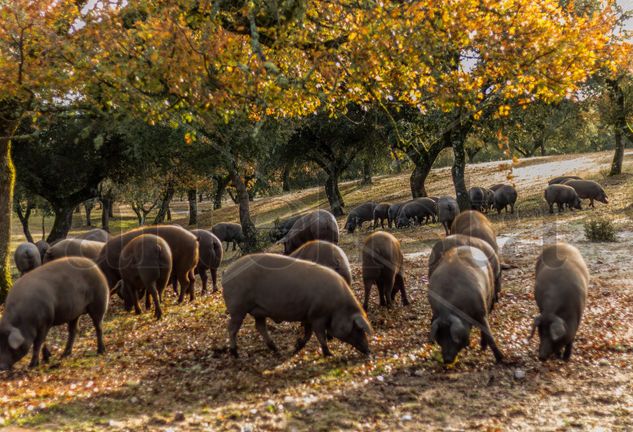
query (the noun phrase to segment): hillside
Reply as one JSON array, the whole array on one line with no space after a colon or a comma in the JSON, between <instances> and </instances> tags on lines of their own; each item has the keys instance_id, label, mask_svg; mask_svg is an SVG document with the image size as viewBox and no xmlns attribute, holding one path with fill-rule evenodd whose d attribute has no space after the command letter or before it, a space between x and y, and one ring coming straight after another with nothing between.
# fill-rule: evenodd
<instances>
[{"instance_id":1,"label":"hillside","mask_svg":"<svg viewBox=\"0 0 633 432\"><path fill-rule=\"evenodd\" d=\"M520 196L515 215L490 215L499 236L502 258L515 268L504 273L501 298L490 318L491 329L508 362L496 366L489 351L481 352L476 330L469 349L460 354L457 364L447 369L441 366L438 346L428 343L430 313L427 298L427 259L431 246L444 232L437 224L392 232L402 241L405 258L407 290L413 304L387 311L377 307L377 293L373 290L368 314L376 332L370 342L373 355L368 361L343 344L332 341L333 358L322 358L315 337L297 357L290 354L299 330L296 324L274 324L270 334L282 351L279 355L270 354L248 317L239 335L241 357L233 360L227 352L226 316L221 294L198 297L193 304L176 305L172 291L166 291L164 319L157 323L148 312L139 317L123 312L119 299L113 299L105 324L106 356L97 357L93 329L87 317L82 318L73 357L59 361L67 329L52 329L48 339L54 355L50 365L29 371L23 359L12 373L0 373L0 422L37 429L94 430L406 430L554 430L585 429L624 430L633 429L633 269L630 264L633 245L633 177L630 173L607 179L600 173L610 164L610 152L525 159L512 172ZM533 265L542 245L556 240L568 241L580 249L591 272L589 299L570 363L537 361L537 339L526 340L537 309L533 297ZM599 181L610 197L610 205L549 216L541 195L548 178L563 174L576 174ZM269 226L273 220L326 205L321 188L312 188L275 197L256 199L251 208L259 227ZM399 201L409 197L408 173L376 178L372 186L360 188L356 182L347 182L341 187L348 209L363 201ZM618 243L589 243L584 239L583 222L596 217L608 218L618 229ZM495 163L468 165L467 180L470 185L490 185L504 180L508 171ZM353 290L361 298L359 247L368 231L341 235L341 245L348 255L354 276ZM433 195L453 194L449 168L433 170L426 188ZM220 210L202 212L200 226L237 219L237 207L227 206ZM633 173L633 152L626 153L625 172ZM237 255L229 251L227 262Z\"/></svg>"}]
</instances>

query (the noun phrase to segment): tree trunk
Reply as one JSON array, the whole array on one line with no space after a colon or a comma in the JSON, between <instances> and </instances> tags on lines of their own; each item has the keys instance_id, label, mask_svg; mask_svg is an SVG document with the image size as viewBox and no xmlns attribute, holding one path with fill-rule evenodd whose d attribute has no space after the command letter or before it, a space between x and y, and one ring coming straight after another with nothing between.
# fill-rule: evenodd
<instances>
[{"instance_id":1,"label":"tree trunk","mask_svg":"<svg viewBox=\"0 0 633 432\"><path fill-rule=\"evenodd\" d=\"M608 85L611 98L613 102L613 109L615 110L614 125L615 150L610 172L608 176L621 175L624 156L625 144L622 134L626 134L627 130L625 103L625 97L619 82L616 80L607 80Z\"/></svg>"},{"instance_id":2,"label":"tree trunk","mask_svg":"<svg viewBox=\"0 0 633 432\"><path fill-rule=\"evenodd\" d=\"M91 212L95 205L93 200L88 200L84 202L84 207L86 215L86 225L90 227L91 225L92 227L91 218Z\"/></svg>"},{"instance_id":3,"label":"tree trunk","mask_svg":"<svg viewBox=\"0 0 633 432\"><path fill-rule=\"evenodd\" d=\"M144 225L144 217L142 211L136 205L132 204L131 203L131 207L137 218L138 224L140 226Z\"/></svg>"},{"instance_id":4,"label":"tree trunk","mask_svg":"<svg viewBox=\"0 0 633 432\"><path fill-rule=\"evenodd\" d=\"M101 222L102 227L105 231L110 232L109 224L111 212L112 203L112 199L108 197L102 197L101 200L102 207Z\"/></svg>"},{"instance_id":5,"label":"tree trunk","mask_svg":"<svg viewBox=\"0 0 633 432\"><path fill-rule=\"evenodd\" d=\"M108 214L109 218L114 218L113 208L114 200L115 199L111 199L110 202L110 204L108 210Z\"/></svg>"},{"instance_id":6,"label":"tree trunk","mask_svg":"<svg viewBox=\"0 0 633 432\"><path fill-rule=\"evenodd\" d=\"M425 186L425 182L432 168L435 161L441 152L446 147L451 145L444 140L439 140L431 145L428 149L421 146L418 148L413 148L408 151L407 155L411 161L416 165L410 177L410 185L412 198L424 197L428 196Z\"/></svg>"},{"instance_id":7,"label":"tree trunk","mask_svg":"<svg viewBox=\"0 0 633 432\"><path fill-rule=\"evenodd\" d=\"M160 205L159 210L154 220L154 224L160 224L165 222L165 220L168 216L170 203L173 198L175 191L172 182L169 182L166 188Z\"/></svg>"},{"instance_id":8,"label":"tree trunk","mask_svg":"<svg viewBox=\"0 0 633 432\"><path fill-rule=\"evenodd\" d=\"M250 215L250 204L248 191L246 186L236 169L232 170L230 179L233 185L236 189L239 206L239 211L240 221L245 239L242 248L243 252L248 253L254 252L258 250L257 241L257 231Z\"/></svg>"},{"instance_id":9,"label":"tree trunk","mask_svg":"<svg viewBox=\"0 0 633 432\"><path fill-rule=\"evenodd\" d=\"M203 201L203 194L201 191L198 195L198 201L201 202Z\"/></svg>"},{"instance_id":10,"label":"tree trunk","mask_svg":"<svg viewBox=\"0 0 633 432\"><path fill-rule=\"evenodd\" d=\"M191 189L188 191L189 211L189 225L197 225L197 217L198 213L197 204L197 189Z\"/></svg>"},{"instance_id":11,"label":"tree trunk","mask_svg":"<svg viewBox=\"0 0 633 432\"><path fill-rule=\"evenodd\" d=\"M325 188L326 195L330 206L331 211L334 216L341 216L345 214L344 209L344 202L340 193L339 186L339 174L337 170L333 170L328 172L328 176L326 181Z\"/></svg>"},{"instance_id":12,"label":"tree trunk","mask_svg":"<svg viewBox=\"0 0 633 432\"><path fill-rule=\"evenodd\" d=\"M368 157L363 160L363 176L361 181L361 185L369 185L373 184L372 177L372 168L371 161Z\"/></svg>"},{"instance_id":13,"label":"tree trunk","mask_svg":"<svg viewBox=\"0 0 633 432\"><path fill-rule=\"evenodd\" d=\"M0 303L4 303L7 294L12 285L10 257L11 223L13 196L15 181L15 169L11 155L11 141L5 138L0 138ZM7 129L0 127L0 133L5 134Z\"/></svg>"},{"instance_id":14,"label":"tree trunk","mask_svg":"<svg viewBox=\"0 0 633 432\"><path fill-rule=\"evenodd\" d=\"M46 240L50 244L58 240L65 239L72 226L72 219L75 205L56 205L54 209L55 215L53 226Z\"/></svg>"},{"instance_id":15,"label":"tree trunk","mask_svg":"<svg viewBox=\"0 0 633 432\"><path fill-rule=\"evenodd\" d=\"M289 192L291 191L290 180L290 172L291 168L290 164L285 164L283 169L282 176L282 188L283 192Z\"/></svg>"},{"instance_id":16,"label":"tree trunk","mask_svg":"<svg viewBox=\"0 0 633 432\"><path fill-rule=\"evenodd\" d=\"M213 208L218 209L222 208L222 200L227 186L230 181L230 177L228 176L224 177L216 176L214 178L216 184L216 188L214 194Z\"/></svg>"},{"instance_id":17,"label":"tree trunk","mask_svg":"<svg viewBox=\"0 0 633 432\"><path fill-rule=\"evenodd\" d=\"M470 209L470 202L467 189L466 190L465 175L466 159L464 146L465 140L465 134L461 131L457 131L449 134L452 136L452 144L454 156L454 160L451 172L455 190L457 201L461 211Z\"/></svg>"},{"instance_id":18,"label":"tree trunk","mask_svg":"<svg viewBox=\"0 0 633 432\"><path fill-rule=\"evenodd\" d=\"M21 205L18 203L16 204L15 209L22 226L23 232L28 242L35 243L29 229L29 221L34 205L30 202L27 201L27 206L23 214Z\"/></svg>"},{"instance_id":19,"label":"tree trunk","mask_svg":"<svg viewBox=\"0 0 633 432\"><path fill-rule=\"evenodd\" d=\"M395 164L395 172L396 174L400 174L402 171L402 162L394 148L391 149L392 156L394 160Z\"/></svg>"}]
</instances>

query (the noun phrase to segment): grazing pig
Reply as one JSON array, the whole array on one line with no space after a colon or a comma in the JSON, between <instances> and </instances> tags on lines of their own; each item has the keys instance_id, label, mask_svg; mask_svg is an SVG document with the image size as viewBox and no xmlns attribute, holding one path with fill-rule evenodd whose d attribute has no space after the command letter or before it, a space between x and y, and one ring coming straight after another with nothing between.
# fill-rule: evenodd
<instances>
[{"instance_id":1,"label":"grazing pig","mask_svg":"<svg viewBox=\"0 0 633 432\"><path fill-rule=\"evenodd\" d=\"M505 185L502 183L498 183L500 184L496 184L492 185L486 189L493 191L491 192L495 192L501 187Z\"/></svg>"},{"instance_id":2,"label":"grazing pig","mask_svg":"<svg viewBox=\"0 0 633 432\"><path fill-rule=\"evenodd\" d=\"M481 346L483 350L489 345L497 362L502 362L503 356L496 345L487 320L487 316L494 298L493 279L493 273L485 254L480 249L470 246L459 246L446 251L435 269L429 281L428 297L432 312L431 339L440 345L444 364L452 364L460 350L469 345L470 331L473 325L481 329Z\"/></svg>"},{"instance_id":3,"label":"grazing pig","mask_svg":"<svg viewBox=\"0 0 633 432\"><path fill-rule=\"evenodd\" d=\"M306 243L292 253L289 257L311 261L326 267L330 268L342 276L351 287L352 281L352 275L348 259L343 250L338 246L326 241L320 240L314 240Z\"/></svg>"},{"instance_id":4,"label":"grazing pig","mask_svg":"<svg viewBox=\"0 0 633 432\"><path fill-rule=\"evenodd\" d=\"M388 224L389 228L392 228L393 224L395 224L396 223L397 217L403 205L404 205L411 201L407 201L409 202L398 203L390 205L388 212Z\"/></svg>"},{"instance_id":5,"label":"grazing pig","mask_svg":"<svg viewBox=\"0 0 633 432\"><path fill-rule=\"evenodd\" d=\"M494 204L494 201L495 191L488 189L484 188L485 198L484 211L486 212L493 208Z\"/></svg>"},{"instance_id":6,"label":"grazing pig","mask_svg":"<svg viewBox=\"0 0 633 432\"><path fill-rule=\"evenodd\" d=\"M362 250L362 272L365 291L363 307L367 312L370 292L372 285L376 283L379 293L379 301L381 306L391 307L393 300L398 291L400 291L403 307L409 304L404 284L403 253L402 255L399 241L392 235L386 232L377 232L367 237Z\"/></svg>"},{"instance_id":7,"label":"grazing pig","mask_svg":"<svg viewBox=\"0 0 633 432\"><path fill-rule=\"evenodd\" d=\"M105 243L110 239L110 234L106 230L102 229L96 228L79 235L74 238L78 239L82 239L100 242Z\"/></svg>"},{"instance_id":8,"label":"grazing pig","mask_svg":"<svg viewBox=\"0 0 633 432\"><path fill-rule=\"evenodd\" d=\"M119 266L119 260L122 249L134 238L144 234L152 234L163 238L168 244L172 253L172 274L175 288L176 281L180 283L181 289L178 302L183 302L185 293L189 292L191 301L194 299L194 288L195 278L194 273L198 260L198 242L195 236L180 226L172 225L153 226L141 227L114 237L105 244L97 261L107 280L111 289L121 278Z\"/></svg>"},{"instance_id":9,"label":"grazing pig","mask_svg":"<svg viewBox=\"0 0 633 432\"><path fill-rule=\"evenodd\" d=\"M302 322L305 336L297 341L295 352L301 351L315 331L324 356L331 356L327 343L327 336L334 337L351 345L363 354L369 354L367 335L372 333L371 326L365 314L346 281L334 271L326 267L310 262L276 254L252 254L239 259L223 273L223 296L230 318L228 329L230 341L230 351L236 358L238 354L236 337L246 315L250 314L254 317L256 327L271 350L277 351L277 348L267 332L266 317L276 322Z\"/></svg>"},{"instance_id":10,"label":"grazing pig","mask_svg":"<svg viewBox=\"0 0 633 432\"><path fill-rule=\"evenodd\" d=\"M190 231L197 237L199 245L199 261L194 273L199 273L202 281L202 294L206 293L208 277L207 272L209 270L212 278L213 293L218 292L217 283L217 270L221 263L223 255L223 250L221 241L213 234L207 230L195 229Z\"/></svg>"},{"instance_id":11,"label":"grazing pig","mask_svg":"<svg viewBox=\"0 0 633 432\"><path fill-rule=\"evenodd\" d=\"M94 261L97 259L105 243L98 241L85 240L73 238L61 240L49 247L45 254L44 259L45 263L59 258L71 256L78 256L90 259Z\"/></svg>"},{"instance_id":12,"label":"grazing pig","mask_svg":"<svg viewBox=\"0 0 633 432\"><path fill-rule=\"evenodd\" d=\"M486 204L486 193L484 188L478 187L473 187L469 189L468 194L471 205L472 210L484 211Z\"/></svg>"},{"instance_id":13,"label":"grazing pig","mask_svg":"<svg viewBox=\"0 0 633 432\"><path fill-rule=\"evenodd\" d=\"M544 192L544 196L548 204L550 214L554 213L554 204L557 205L559 213L564 211L566 205L570 210L574 208L580 210L582 209L581 201L576 191L570 186L558 184L554 184L547 187Z\"/></svg>"},{"instance_id":14,"label":"grazing pig","mask_svg":"<svg viewBox=\"0 0 633 432\"><path fill-rule=\"evenodd\" d=\"M499 215L504 208L507 214L509 205L511 212L509 213L514 214L514 208L517 198L517 193L514 187L509 185L503 185L494 192L494 207L497 211Z\"/></svg>"},{"instance_id":15,"label":"grazing pig","mask_svg":"<svg viewBox=\"0 0 633 432\"><path fill-rule=\"evenodd\" d=\"M245 239L243 233L242 228L240 224L234 223L222 222L224 223L219 223L213 226L210 231L222 242L226 242L227 246L226 250L228 251L231 243L233 244L233 251L235 251L237 246L244 242Z\"/></svg>"},{"instance_id":16,"label":"grazing pig","mask_svg":"<svg viewBox=\"0 0 633 432\"><path fill-rule=\"evenodd\" d=\"M288 233L278 242L284 245L284 254L289 255L305 243L311 240L324 240L338 245L339 234L337 222L333 215L328 210L316 210L301 217L295 223Z\"/></svg>"},{"instance_id":17,"label":"grazing pig","mask_svg":"<svg viewBox=\"0 0 633 432\"><path fill-rule=\"evenodd\" d=\"M44 343L50 327L68 324L68 338L63 356L69 356L73 348L79 317L87 313L90 317L96 330L98 354L105 353L105 347L103 342L101 325L108 306L108 289L106 280L96 264L89 259L78 257L67 257L42 265L20 278L9 292L6 299L4 315L0 321L0 371L9 369L33 347L33 355L29 367L38 366L41 352L45 363L51 355Z\"/></svg>"},{"instance_id":18,"label":"grazing pig","mask_svg":"<svg viewBox=\"0 0 633 432\"><path fill-rule=\"evenodd\" d=\"M384 222L385 220L389 221L389 215L388 217L390 207L390 203L379 203L374 209L373 218L374 220L373 225L375 229L379 222L382 229L384 229Z\"/></svg>"},{"instance_id":19,"label":"grazing pig","mask_svg":"<svg viewBox=\"0 0 633 432\"><path fill-rule=\"evenodd\" d=\"M461 234L474 237L479 238L487 242L497 254L499 250L496 240L496 234L492 225L489 221L486 216L476 211L470 210L461 213L456 217L451 228L451 234Z\"/></svg>"},{"instance_id":20,"label":"grazing pig","mask_svg":"<svg viewBox=\"0 0 633 432\"><path fill-rule=\"evenodd\" d=\"M440 241L436 242L431 251L428 261L429 270L428 271L428 278L430 279L435 269L439 264L444 254L449 250L455 247L464 246L472 246L477 248L484 252L493 272L494 278L494 290L495 294L494 301L490 306L492 311L492 305L498 301L498 296L501 290L501 285L502 281L501 274L502 267L497 254L491 246L485 241L479 238L460 234L451 235Z\"/></svg>"},{"instance_id":21,"label":"grazing pig","mask_svg":"<svg viewBox=\"0 0 633 432\"><path fill-rule=\"evenodd\" d=\"M38 249L40 256L41 260L43 260L46 252L50 246L49 243L44 240L40 240L36 242L35 241L35 245Z\"/></svg>"},{"instance_id":22,"label":"grazing pig","mask_svg":"<svg viewBox=\"0 0 633 432\"><path fill-rule=\"evenodd\" d=\"M40 254L36 245L29 242L24 242L17 247L14 254L14 261L17 268L21 275L23 275L36 268L42 264Z\"/></svg>"},{"instance_id":23,"label":"grazing pig","mask_svg":"<svg viewBox=\"0 0 633 432\"><path fill-rule=\"evenodd\" d=\"M374 202L368 202L355 207L349 214L347 220L344 227L350 234L354 232L356 228L362 228L362 224L365 222L370 222L374 220L374 210L377 204Z\"/></svg>"},{"instance_id":24,"label":"grazing pig","mask_svg":"<svg viewBox=\"0 0 633 432\"><path fill-rule=\"evenodd\" d=\"M410 225L412 222L420 225L431 220L435 223L436 207L434 201L428 198L417 198L403 205L398 214L396 225L397 228L401 228Z\"/></svg>"},{"instance_id":25,"label":"grazing pig","mask_svg":"<svg viewBox=\"0 0 633 432\"><path fill-rule=\"evenodd\" d=\"M269 233L269 237L271 242L275 243L281 239L287 234L294 224L302 215L296 215L284 220L279 222L275 222L274 226Z\"/></svg>"},{"instance_id":26,"label":"grazing pig","mask_svg":"<svg viewBox=\"0 0 633 432\"><path fill-rule=\"evenodd\" d=\"M445 230L447 236L450 232L450 228L454 220L459 213L459 207L457 202L453 197L444 196L439 199L437 204L438 210L438 218Z\"/></svg>"},{"instance_id":27,"label":"grazing pig","mask_svg":"<svg viewBox=\"0 0 633 432\"><path fill-rule=\"evenodd\" d=\"M536 265L535 297L540 313L534 320L531 337L537 328L540 338L539 359L543 361L548 359L552 354L556 355L567 361L571 355L575 336L581 320L585 305L589 280L589 273L585 263L579 251L573 246L562 243L546 246L537 260Z\"/></svg>"},{"instance_id":28,"label":"grazing pig","mask_svg":"<svg viewBox=\"0 0 633 432\"><path fill-rule=\"evenodd\" d=\"M121 279L112 290L118 292L124 301L125 308L128 312L134 307L136 314L142 314L138 301L139 297L147 296L146 306L149 306L149 296L153 301L156 320L162 318L162 311L160 305L162 301L162 295L170 279L172 268L172 252L166 241L160 237L152 234L143 234L130 240L122 250L119 259L119 267L121 274Z\"/></svg>"},{"instance_id":29,"label":"grazing pig","mask_svg":"<svg viewBox=\"0 0 633 432\"><path fill-rule=\"evenodd\" d=\"M580 180L581 178L582 177L574 176L558 176L548 181L548 185L561 184L562 184L569 180L573 179Z\"/></svg>"},{"instance_id":30,"label":"grazing pig","mask_svg":"<svg viewBox=\"0 0 633 432\"><path fill-rule=\"evenodd\" d=\"M604 190L597 182L589 180L573 179L564 182L564 185L572 187L576 192L580 199L590 199L590 207L594 207L594 200L607 204L608 204L608 198Z\"/></svg>"}]
</instances>

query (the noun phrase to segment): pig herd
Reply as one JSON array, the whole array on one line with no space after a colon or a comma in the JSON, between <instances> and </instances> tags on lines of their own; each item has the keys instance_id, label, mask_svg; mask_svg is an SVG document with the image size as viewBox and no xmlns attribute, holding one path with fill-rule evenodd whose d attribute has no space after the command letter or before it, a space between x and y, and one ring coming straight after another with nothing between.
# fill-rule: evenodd
<instances>
[{"instance_id":1,"label":"pig herd","mask_svg":"<svg viewBox=\"0 0 633 432\"><path fill-rule=\"evenodd\" d=\"M171 284L180 304L188 294L190 301L195 299L195 273L201 276L203 295L207 289L209 271L213 293L218 292L217 271L223 258L223 242L234 247L245 240L239 224L221 223L208 230L190 230L174 225L145 226L113 237L103 230L93 230L76 238L62 240L52 245L23 243L15 251L15 263L21 275L8 295L0 325L0 370L9 369L32 349L31 367L51 356L45 342L50 327L67 324L68 338L63 357L71 354L80 315L88 314L95 328L98 353L106 352L101 328L111 295L118 294L127 311L143 312L138 302L144 298L146 309L153 308L156 319L161 319L164 290ZM399 241L389 232L377 231L367 236L361 250L364 299L362 306L351 289L352 274L347 256L339 246L338 222L329 211L318 210L277 223L270 233L271 240L283 245L283 254L255 253L238 258L222 274L222 294L229 317L228 328L230 354L238 356L237 336L245 317L250 314L265 343L273 352L278 350L268 331L267 321L300 323L304 331L296 341L295 352L301 350L315 333L324 356L331 355L327 342L334 337L368 355L370 351L368 336L374 332L367 314L372 287L376 285L379 305L391 309L398 294L403 308L409 304L405 283L404 260ZM471 329L480 329L482 349L490 348L497 362L503 361L503 353L496 343L487 317L500 299L502 269L507 268L500 256L494 228L484 213L492 209L513 213L518 193L512 186L500 184L487 188L470 188L469 195L473 209L461 212L454 197L420 198L399 204L365 203L350 212L343 228L351 234L365 223L400 227L437 221L443 225L447 235L433 246L428 261L428 302L432 315L429 330L430 339L440 346L444 363L452 363L461 350L469 345ZM562 243L546 246L536 261L535 298L539 312L533 323L532 336L537 330L540 338L539 358L544 361L553 354L568 360L585 305L590 273L576 247ZM609 202L599 184L575 177L552 178L544 194L550 209L581 208L580 199Z\"/></svg>"}]
</instances>

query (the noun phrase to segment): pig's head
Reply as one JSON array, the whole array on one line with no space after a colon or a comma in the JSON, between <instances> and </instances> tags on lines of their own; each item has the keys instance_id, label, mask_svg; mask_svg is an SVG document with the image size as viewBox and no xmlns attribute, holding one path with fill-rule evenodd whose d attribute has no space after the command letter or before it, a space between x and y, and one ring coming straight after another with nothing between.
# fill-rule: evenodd
<instances>
[{"instance_id":1,"label":"pig's head","mask_svg":"<svg viewBox=\"0 0 633 432\"><path fill-rule=\"evenodd\" d=\"M567 328L566 324L562 318L555 315L540 315L535 318L531 335L531 338L537 328L540 337L539 354L539 358L541 361L545 361L554 354L559 354L567 343Z\"/></svg>"},{"instance_id":2,"label":"pig's head","mask_svg":"<svg viewBox=\"0 0 633 432\"><path fill-rule=\"evenodd\" d=\"M396 228L400 228L405 227L409 225L409 219L404 214L400 214L397 218L396 223Z\"/></svg>"},{"instance_id":3,"label":"pig's head","mask_svg":"<svg viewBox=\"0 0 633 432\"><path fill-rule=\"evenodd\" d=\"M364 312L359 311L351 315L347 314L337 314L332 320L329 332L332 336L342 341L351 345L359 351L366 355L370 354L369 345L367 335L371 335L373 332L372 328Z\"/></svg>"},{"instance_id":4,"label":"pig's head","mask_svg":"<svg viewBox=\"0 0 633 432\"><path fill-rule=\"evenodd\" d=\"M431 331L431 337L441 347L443 360L444 364L449 364L453 363L459 352L469 344L470 329L470 325L466 324L453 314L445 318L440 316L433 321Z\"/></svg>"},{"instance_id":5,"label":"pig's head","mask_svg":"<svg viewBox=\"0 0 633 432\"><path fill-rule=\"evenodd\" d=\"M352 234L355 230L357 226L357 220L355 216L351 214L348 218L344 227L348 232L350 234Z\"/></svg>"},{"instance_id":6,"label":"pig's head","mask_svg":"<svg viewBox=\"0 0 633 432\"><path fill-rule=\"evenodd\" d=\"M608 197L604 191L601 191L595 199L600 202L607 204L608 204Z\"/></svg>"},{"instance_id":7,"label":"pig's head","mask_svg":"<svg viewBox=\"0 0 633 432\"><path fill-rule=\"evenodd\" d=\"M27 354L30 347L30 343L19 329L9 324L0 324L0 371L11 369L14 364Z\"/></svg>"},{"instance_id":8,"label":"pig's head","mask_svg":"<svg viewBox=\"0 0 633 432\"><path fill-rule=\"evenodd\" d=\"M577 195L574 199L573 208L575 209L582 210L582 205L581 200Z\"/></svg>"}]
</instances>

